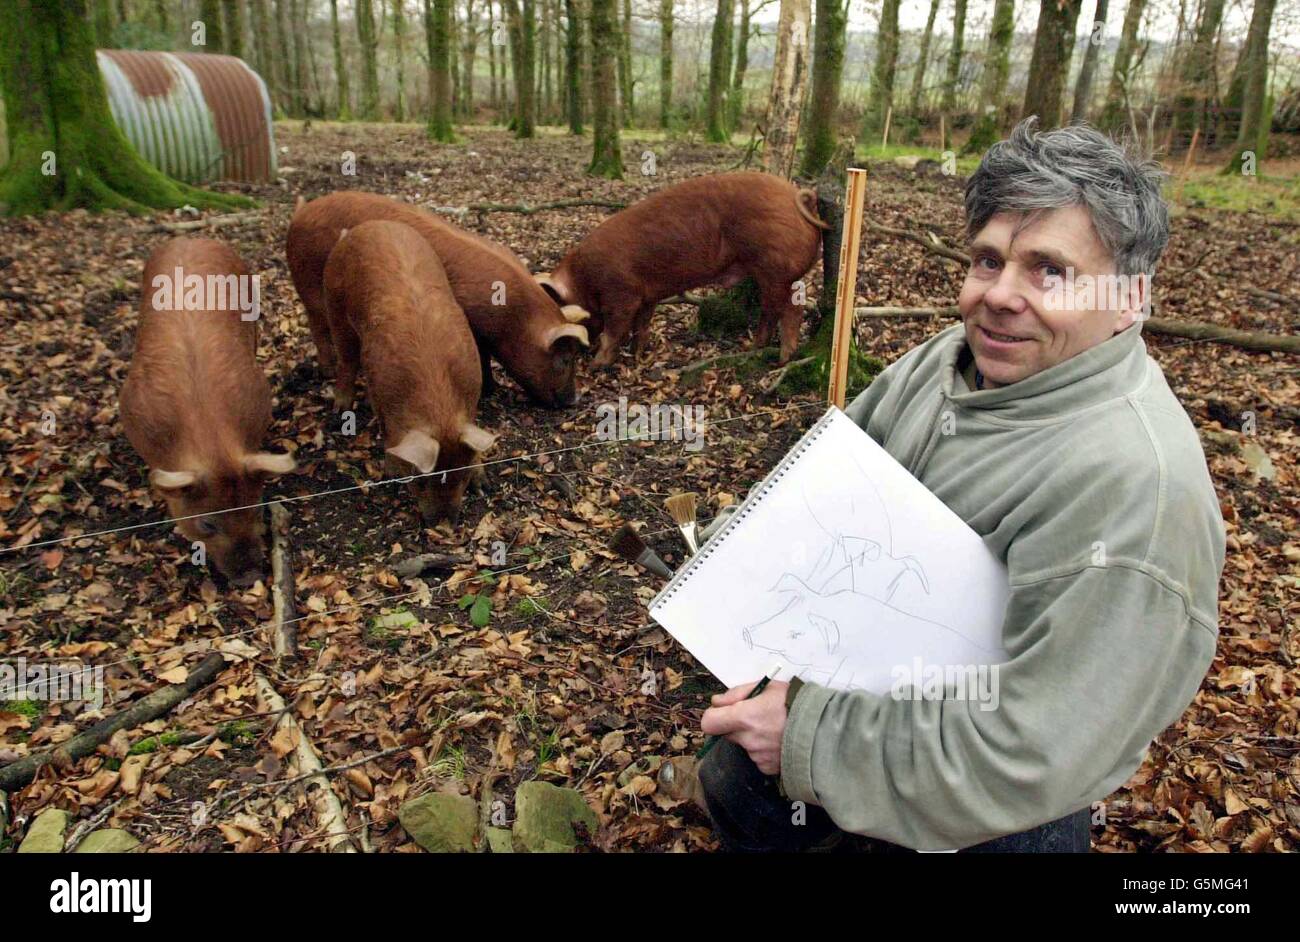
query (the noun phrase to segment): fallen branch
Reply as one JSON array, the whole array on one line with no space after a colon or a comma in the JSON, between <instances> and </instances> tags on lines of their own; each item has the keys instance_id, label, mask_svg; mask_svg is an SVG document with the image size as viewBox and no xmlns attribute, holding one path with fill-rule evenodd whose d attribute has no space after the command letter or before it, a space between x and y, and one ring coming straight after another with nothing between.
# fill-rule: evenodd
<instances>
[{"instance_id":1,"label":"fallen branch","mask_svg":"<svg viewBox=\"0 0 1300 942\"><path fill-rule=\"evenodd\" d=\"M1143 321L1143 330L1166 335L1225 344L1254 351L1300 353L1300 336L1241 330L1203 322L1174 320L1166 318L1152 317Z\"/></svg>"},{"instance_id":2,"label":"fallen branch","mask_svg":"<svg viewBox=\"0 0 1300 942\"><path fill-rule=\"evenodd\" d=\"M792 361L770 374L770 378L765 378L759 385L761 395L766 396L772 394L778 388L790 369L813 362L817 358L810 356L798 360Z\"/></svg>"},{"instance_id":3,"label":"fallen branch","mask_svg":"<svg viewBox=\"0 0 1300 942\"><path fill-rule=\"evenodd\" d=\"M184 682L165 686L147 695L127 709L107 718L62 744L13 762L0 769L0 790L11 791L29 784L39 769L48 764L55 763L62 767L88 755L112 737L118 730L131 729L158 718L211 682L225 664L221 653L211 653L189 675Z\"/></svg>"},{"instance_id":4,"label":"fallen branch","mask_svg":"<svg viewBox=\"0 0 1300 942\"><path fill-rule=\"evenodd\" d=\"M81 822L65 842L64 853L72 853L90 832L94 830L109 817L114 809L127 797L123 796L102 808L92 817Z\"/></svg>"},{"instance_id":5,"label":"fallen branch","mask_svg":"<svg viewBox=\"0 0 1300 942\"><path fill-rule=\"evenodd\" d=\"M706 298L702 296L689 293L678 294L658 302L656 306L662 306L678 304L690 304L698 306L704 303Z\"/></svg>"},{"instance_id":6,"label":"fallen branch","mask_svg":"<svg viewBox=\"0 0 1300 942\"><path fill-rule=\"evenodd\" d=\"M1252 295L1281 306L1289 306L1300 308L1300 298L1295 297L1278 292L1258 288L1247 285L1243 287L1246 292Z\"/></svg>"},{"instance_id":7,"label":"fallen branch","mask_svg":"<svg viewBox=\"0 0 1300 942\"><path fill-rule=\"evenodd\" d=\"M452 570L471 564L473 559L469 555L455 554L424 553L408 558L393 566L393 572L401 578L412 578L420 575L427 570L434 569Z\"/></svg>"},{"instance_id":8,"label":"fallen branch","mask_svg":"<svg viewBox=\"0 0 1300 942\"><path fill-rule=\"evenodd\" d=\"M304 789L315 805L318 823L327 833L327 849L332 853L355 853L356 849L349 838L346 817L340 801L323 772L321 763L309 740L291 713L287 711L283 700L270 682L260 673L255 673L254 678L259 697L271 711L284 710L277 725L287 728L294 746L292 766L305 773Z\"/></svg>"},{"instance_id":9,"label":"fallen branch","mask_svg":"<svg viewBox=\"0 0 1300 942\"><path fill-rule=\"evenodd\" d=\"M940 307L859 307L854 310L855 318L908 319L920 319L942 317L954 317L959 315L959 311L956 305Z\"/></svg>"},{"instance_id":10,"label":"fallen branch","mask_svg":"<svg viewBox=\"0 0 1300 942\"><path fill-rule=\"evenodd\" d=\"M766 347L759 349L752 349L741 352L725 354L708 358L688 364L680 369L683 375L701 370L714 365L761 356L765 354L779 352L777 347Z\"/></svg>"},{"instance_id":11,"label":"fallen branch","mask_svg":"<svg viewBox=\"0 0 1300 942\"><path fill-rule=\"evenodd\" d=\"M269 509L270 516L273 619L272 646L277 662L284 658L293 658L297 656L295 608L294 603L294 580L288 531L289 525L289 513L282 503L273 503Z\"/></svg>"},{"instance_id":12,"label":"fallen branch","mask_svg":"<svg viewBox=\"0 0 1300 942\"><path fill-rule=\"evenodd\" d=\"M175 233L183 233L203 229L216 229L239 224L256 219L262 214L258 211L213 216L202 219L180 222L159 222L154 229Z\"/></svg>"},{"instance_id":13,"label":"fallen branch","mask_svg":"<svg viewBox=\"0 0 1300 942\"><path fill-rule=\"evenodd\" d=\"M950 248L942 243L933 233L927 233L928 239L920 234L906 230L881 225L868 219L865 224L872 231L908 240L917 243L931 252L966 266L970 265L970 257L964 253Z\"/></svg>"},{"instance_id":14,"label":"fallen branch","mask_svg":"<svg viewBox=\"0 0 1300 942\"><path fill-rule=\"evenodd\" d=\"M1202 322L1178 320L1160 317L1151 317L1142 322L1142 330L1157 334L1226 344L1253 351L1300 353L1300 336L1246 331ZM890 319L916 319L959 316L959 311L955 305L938 307L897 308L889 307L863 307L855 309L855 317Z\"/></svg>"},{"instance_id":15,"label":"fallen branch","mask_svg":"<svg viewBox=\"0 0 1300 942\"><path fill-rule=\"evenodd\" d=\"M626 208L628 204L622 201L580 198L575 198L537 204L518 203L514 204L492 203L487 202L473 203L461 207L432 205L426 208L444 214L462 216L472 213L482 213L505 212L532 215L544 211L580 207L594 207L618 209Z\"/></svg>"}]
</instances>

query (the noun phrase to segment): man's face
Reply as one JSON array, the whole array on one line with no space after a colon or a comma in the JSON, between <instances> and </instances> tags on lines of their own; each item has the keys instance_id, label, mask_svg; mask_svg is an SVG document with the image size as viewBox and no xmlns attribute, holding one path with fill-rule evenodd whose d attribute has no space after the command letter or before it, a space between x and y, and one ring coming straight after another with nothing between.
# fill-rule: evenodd
<instances>
[{"instance_id":1,"label":"man's face","mask_svg":"<svg viewBox=\"0 0 1300 942\"><path fill-rule=\"evenodd\" d=\"M1142 305L1140 290L1120 280L1118 291L1113 288L1114 262L1094 230L1088 211L1079 205L1032 214L996 213L974 239L970 247L972 262L958 301L967 339L988 388L1015 383L1066 360L1098 344L1131 325ZM1073 291L1066 278L1073 268Z\"/></svg>"}]
</instances>

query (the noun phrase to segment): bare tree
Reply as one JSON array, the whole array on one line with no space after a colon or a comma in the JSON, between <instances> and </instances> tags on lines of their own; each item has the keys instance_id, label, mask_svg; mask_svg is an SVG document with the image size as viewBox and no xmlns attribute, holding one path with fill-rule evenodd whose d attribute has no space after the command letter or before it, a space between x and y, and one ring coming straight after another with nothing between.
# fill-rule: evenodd
<instances>
[{"instance_id":1,"label":"bare tree","mask_svg":"<svg viewBox=\"0 0 1300 942\"><path fill-rule=\"evenodd\" d=\"M777 45L773 68L772 88L765 121L764 166L768 172L787 178L792 174L804 95L808 80L811 15L810 0L782 0L777 28Z\"/></svg>"}]
</instances>

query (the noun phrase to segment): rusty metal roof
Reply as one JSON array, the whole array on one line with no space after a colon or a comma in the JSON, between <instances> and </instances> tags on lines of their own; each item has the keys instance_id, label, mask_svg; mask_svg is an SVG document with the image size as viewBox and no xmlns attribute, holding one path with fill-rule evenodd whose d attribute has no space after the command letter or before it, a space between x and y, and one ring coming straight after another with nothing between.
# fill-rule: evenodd
<instances>
[{"instance_id":1,"label":"rusty metal roof","mask_svg":"<svg viewBox=\"0 0 1300 942\"><path fill-rule=\"evenodd\" d=\"M98 50L97 55L115 122L143 157L168 175L191 184L217 179L247 182L267 182L275 179L277 168L270 99L264 81L241 59L226 55L125 50Z\"/></svg>"}]
</instances>

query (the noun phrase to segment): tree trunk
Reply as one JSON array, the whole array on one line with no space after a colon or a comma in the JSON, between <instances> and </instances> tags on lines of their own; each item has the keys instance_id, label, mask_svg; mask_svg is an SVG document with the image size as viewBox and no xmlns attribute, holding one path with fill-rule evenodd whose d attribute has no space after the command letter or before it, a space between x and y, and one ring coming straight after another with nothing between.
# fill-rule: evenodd
<instances>
[{"instance_id":1,"label":"tree trunk","mask_svg":"<svg viewBox=\"0 0 1300 942\"><path fill-rule=\"evenodd\" d=\"M811 9L810 0L782 0L777 28L777 45L774 59L772 88L765 120L764 167L769 172L787 179L792 175L804 95L808 76Z\"/></svg>"},{"instance_id":2,"label":"tree trunk","mask_svg":"<svg viewBox=\"0 0 1300 942\"><path fill-rule=\"evenodd\" d=\"M924 78L928 63L928 58L935 22L940 0L931 0L927 21L922 37L917 64L913 77L911 92L909 98L909 113L914 116L920 113L921 98L924 86Z\"/></svg>"},{"instance_id":3,"label":"tree trunk","mask_svg":"<svg viewBox=\"0 0 1300 942\"><path fill-rule=\"evenodd\" d=\"M1000 138L1002 108L1009 70L1009 54L1014 31L1014 0L996 0L994 8L980 85L980 114L962 151L962 155L981 154Z\"/></svg>"},{"instance_id":4,"label":"tree trunk","mask_svg":"<svg viewBox=\"0 0 1300 942\"><path fill-rule=\"evenodd\" d=\"M590 22L594 145L592 161L588 169L589 174L614 179L622 179L622 166L615 94L617 43L615 0L590 0Z\"/></svg>"},{"instance_id":5,"label":"tree trunk","mask_svg":"<svg viewBox=\"0 0 1300 942\"><path fill-rule=\"evenodd\" d=\"M1183 61L1179 74L1178 94L1174 104L1174 121L1173 128L1179 145L1189 141L1197 129L1204 129L1207 105L1214 93L1214 58L1216 42L1224 11L1225 0L1205 0L1195 38Z\"/></svg>"},{"instance_id":6,"label":"tree trunk","mask_svg":"<svg viewBox=\"0 0 1300 942\"><path fill-rule=\"evenodd\" d=\"M878 28L876 56L868 106L863 125L864 135L869 139L880 133L884 127L888 111L892 104L899 43L899 14L900 0L884 0ZM964 17L964 0L958 0L960 13Z\"/></svg>"},{"instance_id":7,"label":"tree trunk","mask_svg":"<svg viewBox=\"0 0 1300 942\"><path fill-rule=\"evenodd\" d=\"M1023 112L1024 116L1038 115L1041 130L1060 126L1063 90L1066 77L1064 67L1067 60L1067 48L1073 45L1081 0L1041 0L1039 17L1027 83L1027 89Z\"/></svg>"},{"instance_id":8,"label":"tree trunk","mask_svg":"<svg viewBox=\"0 0 1300 942\"><path fill-rule=\"evenodd\" d=\"M430 99L427 132L430 138L443 143L453 141L450 59L450 20L452 0L424 0L424 16L429 75L429 87Z\"/></svg>"},{"instance_id":9,"label":"tree trunk","mask_svg":"<svg viewBox=\"0 0 1300 942\"><path fill-rule=\"evenodd\" d=\"M1098 123L1100 127L1113 131L1123 126L1127 120L1131 63L1134 51L1137 47L1140 27L1147 0L1129 0L1119 44L1117 48L1107 94L1107 100Z\"/></svg>"},{"instance_id":10,"label":"tree trunk","mask_svg":"<svg viewBox=\"0 0 1300 942\"><path fill-rule=\"evenodd\" d=\"M320 76L320 72L317 58L315 54L316 46L312 41L310 26L312 0L302 0L304 12L303 30L311 81L311 89L314 100L310 113L321 118L325 118L325 95Z\"/></svg>"},{"instance_id":11,"label":"tree trunk","mask_svg":"<svg viewBox=\"0 0 1300 942\"><path fill-rule=\"evenodd\" d=\"M1071 124L1079 124L1086 121L1092 89L1092 85L1100 47L1105 42L1105 28L1108 9L1108 0L1096 0L1093 25L1088 38L1084 59L1077 81L1073 106L1071 113Z\"/></svg>"},{"instance_id":12,"label":"tree trunk","mask_svg":"<svg viewBox=\"0 0 1300 942\"><path fill-rule=\"evenodd\" d=\"M948 60L942 103L942 110L951 116L956 107L956 98L961 62L964 51L964 33L967 8L967 0L955 0L953 41ZM1062 0L1064 2L1077 4L1080 0ZM1044 3L1057 1L1055 0L1044 0Z\"/></svg>"},{"instance_id":13,"label":"tree trunk","mask_svg":"<svg viewBox=\"0 0 1300 942\"><path fill-rule=\"evenodd\" d=\"M461 114L468 120L472 119L474 110L474 76L478 37L478 28L474 13L474 0L468 0L466 10L464 41L462 47L462 52L464 77L461 104Z\"/></svg>"},{"instance_id":14,"label":"tree trunk","mask_svg":"<svg viewBox=\"0 0 1300 942\"><path fill-rule=\"evenodd\" d=\"M623 9L621 29L619 31L618 75L621 122L623 127L631 127L634 110L633 85L631 53L631 41L632 21L630 0L623 0L622 5Z\"/></svg>"},{"instance_id":15,"label":"tree trunk","mask_svg":"<svg viewBox=\"0 0 1300 942\"><path fill-rule=\"evenodd\" d=\"M166 37L170 37L171 33L171 24L168 0L156 0L154 5L156 25L159 32ZM263 3L265 0L250 0L254 3Z\"/></svg>"},{"instance_id":16,"label":"tree trunk","mask_svg":"<svg viewBox=\"0 0 1300 942\"><path fill-rule=\"evenodd\" d=\"M660 0L659 15L660 35L660 109L659 124L662 129L668 129L670 125L673 85L673 0Z\"/></svg>"},{"instance_id":17,"label":"tree trunk","mask_svg":"<svg viewBox=\"0 0 1300 942\"><path fill-rule=\"evenodd\" d=\"M250 6L249 14L251 34L253 41L254 69L267 83L270 88L274 81L271 65L271 41L270 20L266 7L267 0L249 0Z\"/></svg>"},{"instance_id":18,"label":"tree trunk","mask_svg":"<svg viewBox=\"0 0 1300 942\"><path fill-rule=\"evenodd\" d=\"M113 44L114 20L114 14L110 0L92 0L93 35L96 48L112 48Z\"/></svg>"},{"instance_id":19,"label":"tree trunk","mask_svg":"<svg viewBox=\"0 0 1300 942\"><path fill-rule=\"evenodd\" d=\"M373 12L372 0L355 0L354 9L358 38L362 59L361 92L359 106L359 118L364 121L374 121L379 119L379 100L380 96L377 57L378 40Z\"/></svg>"},{"instance_id":20,"label":"tree trunk","mask_svg":"<svg viewBox=\"0 0 1300 942\"><path fill-rule=\"evenodd\" d=\"M330 0L332 27L332 38L337 87L337 99L336 116L339 121L350 121L352 118L349 83L349 71L344 59L338 17L338 0Z\"/></svg>"},{"instance_id":21,"label":"tree trunk","mask_svg":"<svg viewBox=\"0 0 1300 942\"><path fill-rule=\"evenodd\" d=\"M207 192L173 181L145 162L121 133L110 114L105 87L95 58L95 37L84 0L8 0L0 5L0 95L5 100L10 159L0 174L0 216L77 208L120 209L138 213L188 204L202 208L232 208L252 205L247 199Z\"/></svg>"},{"instance_id":22,"label":"tree trunk","mask_svg":"<svg viewBox=\"0 0 1300 942\"><path fill-rule=\"evenodd\" d=\"M222 19L222 0L201 0L199 7L199 18L205 26L205 44L202 48L203 52L220 54L226 51Z\"/></svg>"},{"instance_id":23,"label":"tree trunk","mask_svg":"<svg viewBox=\"0 0 1300 942\"><path fill-rule=\"evenodd\" d=\"M406 118L406 98L404 84L404 59L406 26L403 5L404 0L391 0L391 12L394 42L394 54L396 89L396 98L393 120L402 123Z\"/></svg>"},{"instance_id":24,"label":"tree trunk","mask_svg":"<svg viewBox=\"0 0 1300 942\"><path fill-rule=\"evenodd\" d=\"M805 136L805 151L801 169L803 177L818 178L834 151L836 142L836 118L838 113L843 70L848 4L839 0L817 0L812 85L812 93Z\"/></svg>"},{"instance_id":25,"label":"tree trunk","mask_svg":"<svg viewBox=\"0 0 1300 942\"><path fill-rule=\"evenodd\" d=\"M451 79L451 110L453 116L458 113L461 106L461 89L462 77L459 65L460 59L457 52L460 41L460 23L455 0L450 0L449 6L450 12L448 48L449 71Z\"/></svg>"},{"instance_id":26,"label":"tree trunk","mask_svg":"<svg viewBox=\"0 0 1300 942\"><path fill-rule=\"evenodd\" d=\"M488 0L487 8L488 12L488 49L490 84L489 95L491 108L498 112L501 107L499 89L497 78L497 53L498 45L496 41L498 21L493 13L492 1Z\"/></svg>"},{"instance_id":27,"label":"tree trunk","mask_svg":"<svg viewBox=\"0 0 1300 942\"><path fill-rule=\"evenodd\" d=\"M1244 67L1244 87L1242 97L1242 116L1234 154L1227 168L1228 172L1242 173L1249 154L1253 154L1255 159L1254 171L1258 173L1258 162L1263 156L1270 128L1265 117L1266 107L1269 35L1275 8L1275 0L1255 0L1246 47L1242 56L1250 56Z\"/></svg>"},{"instance_id":28,"label":"tree trunk","mask_svg":"<svg viewBox=\"0 0 1300 942\"><path fill-rule=\"evenodd\" d=\"M511 25L512 57L515 76L515 133L518 138L527 139L535 136L536 105L535 100L535 35L536 31L535 0L522 0L522 9L519 0L505 0Z\"/></svg>"},{"instance_id":29,"label":"tree trunk","mask_svg":"<svg viewBox=\"0 0 1300 942\"><path fill-rule=\"evenodd\" d=\"M297 113L304 116L307 112L308 94L306 51L304 42L307 24L304 8L305 0L292 0L291 14L294 57L293 86L294 98L297 104Z\"/></svg>"},{"instance_id":30,"label":"tree trunk","mask_svg":"<svg viewBox=\"0 0 1300 942\"><path fill-rule=\"evenodd\" d=\"M240 58L244 58L244 23L243 0L223 0L225 47L227 53Z\"/></svg>"},{"instance_id":31,"label":"tree trunk","mask_svg":"<svg viewBox=\"0 0 1300 942\"><path fill-rule=\"evenodd\" d=\"M731 72L733 0L717 0L717 10L712 29L709 77L706 113L707 139L712 142L726 142L730 139L725 102L726 91Z\"/></svg>"},{"instance_id":32,"label":"tree trunk","mask_svg":"<svg viewBox=\"0 0 1300 942\"><path fill-rule=\"evenodd\" d=\"M289 19L287 12L290 0L274 0L274 9L276 18L277 50L276 62L278 66L276 77L282 108L294 117L302 114L293 79L294 70L291 52L291 42L288 23Z\"/></svg>"},{"instance_id":33,"label":"tree trunk","mask_svg":"<svg viewBox=\"0 0 1300 942\"><path fill-rule=\"evenodd\" d=\"M583 131L583 112L580 82L581 74L582 20L575 0L564 0L567 23L566 38L566 107L570 133L574 135L581 135Z\"/></svg>"},{"instance_id":34,"label":"tree trunk","mask_svg":"<svg viewBox=\"0 0 1300 942\"><path fill-rule=\"evenodd\" d=\"M729 127L733 129L740 127L744 99L743 85L748 63L748 44L750 36L750 19L751 15L750 0L738 0L741 4L741 22L736 44L734 75L729 103Z\"/></svg>"}]
</instances>

